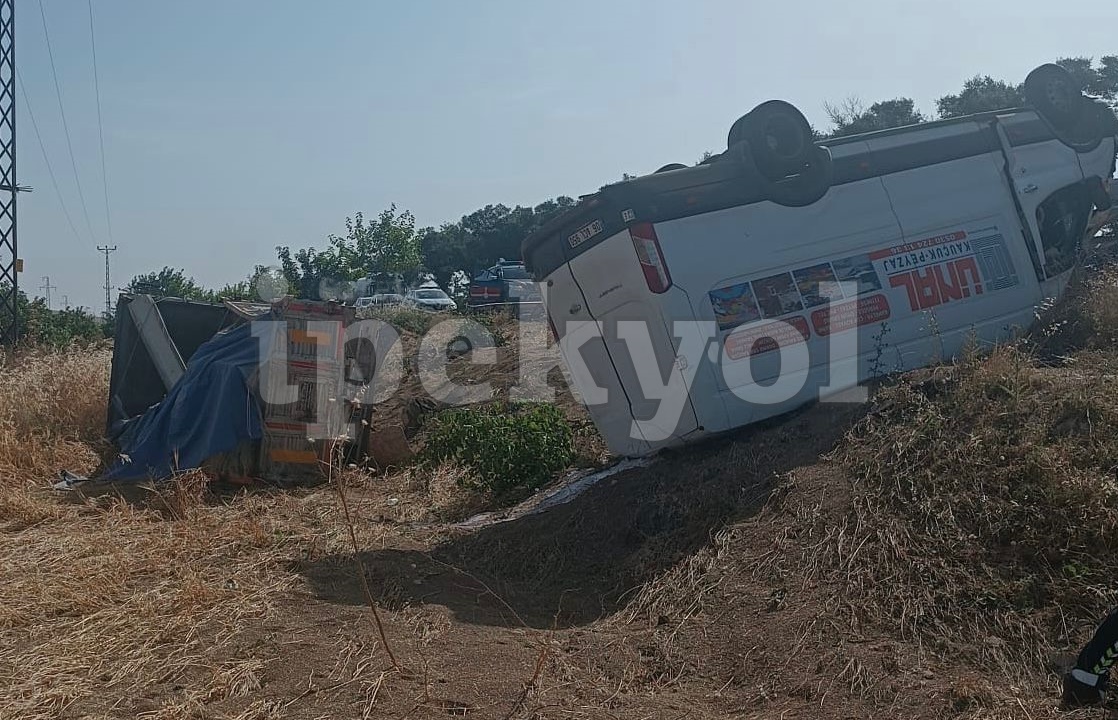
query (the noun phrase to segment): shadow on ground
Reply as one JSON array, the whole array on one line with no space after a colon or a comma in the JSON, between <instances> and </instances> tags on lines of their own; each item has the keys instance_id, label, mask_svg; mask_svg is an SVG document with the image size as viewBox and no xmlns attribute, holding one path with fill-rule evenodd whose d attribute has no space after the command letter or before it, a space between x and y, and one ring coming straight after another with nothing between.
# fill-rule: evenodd
<instances>
[{"instance_id":1,"label":"shadow on ground","mask_svg":"<svg viewBox=\"0 0 1118 720\"><path fill-rule=\"evenodd\" d=\"M544 512L464 533L425 552L391 549L364 553L362 558L374 597L389 609L424 603L446 606L463 622L497 626L568 627L588 624L622 608L642 585L703 546L725 524L755 515L765 504L780 474L819 461L865 411L861 406L823 404L743 432L732 438L712 441L671 453L656 463L609 477L571 502ZM362 604L365 600L351 554L330 556L295 566L319 598L333 603Z\"/></svg>"}]
</instances>

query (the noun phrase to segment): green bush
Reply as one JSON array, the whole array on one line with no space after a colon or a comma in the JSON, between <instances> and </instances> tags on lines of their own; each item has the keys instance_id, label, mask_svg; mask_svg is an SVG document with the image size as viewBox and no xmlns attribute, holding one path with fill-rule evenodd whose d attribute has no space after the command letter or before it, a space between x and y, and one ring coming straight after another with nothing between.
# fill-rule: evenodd
<instances>
[{"instance_id":1,"label":"green bush","mask_svg":"<svg viewBox=\"0 0 1118 720\"><path fill-rule=\"evenodd\" d=\"M559 409L552 405L537 403L518 403L454 409L443 412L434 418L424 453L429 462L434 463L454 459L475 472L477 476L466 483L472 487L489 490L499 495L518 490L532 490L544 484L554 472L568 466L572 458L572 431Z\"/></svg>"},{"instance_id":2,"label":"green bush","mask_svg":"<svg viewBox=\"0 0 1118 720\"><path fill-rule=\"evenodd\" d=\"M422 335L428 332L435 323L446 318L444 316L419 309L402 307L394 308L375 308L367 313L368 317L381 320L390 324L397 328L410 332L416 335Z\"/></svg>"}]
</instances>

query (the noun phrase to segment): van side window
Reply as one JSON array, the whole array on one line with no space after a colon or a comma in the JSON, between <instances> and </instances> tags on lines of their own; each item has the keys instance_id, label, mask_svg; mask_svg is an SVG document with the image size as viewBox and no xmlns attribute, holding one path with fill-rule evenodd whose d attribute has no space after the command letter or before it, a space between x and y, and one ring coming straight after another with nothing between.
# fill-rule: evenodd
<instances>
[{"instance_id":1,"label":"van side window","mask_svg":"<svg viewBox=\"0 0 1118 720\"><path fill-rule=\"evenodd\" d=\"M1070 268L1076 260L1079 242L1085 232L1093 205L1086 187L1084 183L1077 183L1056 191L1037 208L1037 224L1040 231L1044 254L1045 271L1048 277L1058 274Z\"/></svg>"}]
</instances>

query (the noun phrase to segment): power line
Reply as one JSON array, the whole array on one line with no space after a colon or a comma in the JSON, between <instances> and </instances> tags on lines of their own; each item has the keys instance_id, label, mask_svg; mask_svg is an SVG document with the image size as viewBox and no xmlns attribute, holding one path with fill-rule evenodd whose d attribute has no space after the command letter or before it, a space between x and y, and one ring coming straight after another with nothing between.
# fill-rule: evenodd
<instances>
[{"instance_id":1,"label":"power line","mask_svg":"<svg viewBox=\"0 0 1118 720\"><path fill-rule=\"evenodd\" d=\"M85 221L91 237L96 241L96 235L93 230L83 193L78 172L70 134L67 122L58 79L42 0L38 0L52 74L68 149L72 167Z\"/></svg>"},{"instance_id":2,"label":"power line","mask_svg":"<svg viewBox=\"0 0 1118 720\"><path fill-rule=\"evenodd\" d=\"M113 238L105 156L100 92L99 87L99 78L96 49L92 0L87 0L89 14L94 83L96 100L101 162L108 239L111 243Z\"/></svg>"},{"instance_id":3,"label":"power line","mask_svg":"<svg viewBox=\"0 0 1118 720\"><path fill-rule=\"evenodd\" d=\"M45 164L52 184L65 217L76 239L80 244L82 241L65 203L53 170L34 116L23 79L17 69L18 82L32 126L42 152Z\"/></svg>"}]
</instances>

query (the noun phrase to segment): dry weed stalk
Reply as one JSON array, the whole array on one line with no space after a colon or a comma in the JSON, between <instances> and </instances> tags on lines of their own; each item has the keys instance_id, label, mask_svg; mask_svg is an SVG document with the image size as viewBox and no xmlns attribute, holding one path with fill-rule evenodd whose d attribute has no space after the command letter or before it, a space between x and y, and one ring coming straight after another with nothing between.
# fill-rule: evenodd
<instances>
[{"instance_id":1,"label":"dry weed stalk","mask_svg":"<svg viewBox=\"0 0 1118 720\"><path fill-rule=\"evenodd\" d=\"M393 669L397 672L403 674L403 669L399 663L386 636L384 625L371 589L369 585L366 570L361 555L353 518L350 512L343 476L340 468L344 438L336 440L332 443L328 468L328 479L335 489L341 505L356 568L367 604L371 611L383 646Z\"/></svg>"}]
</instances>

